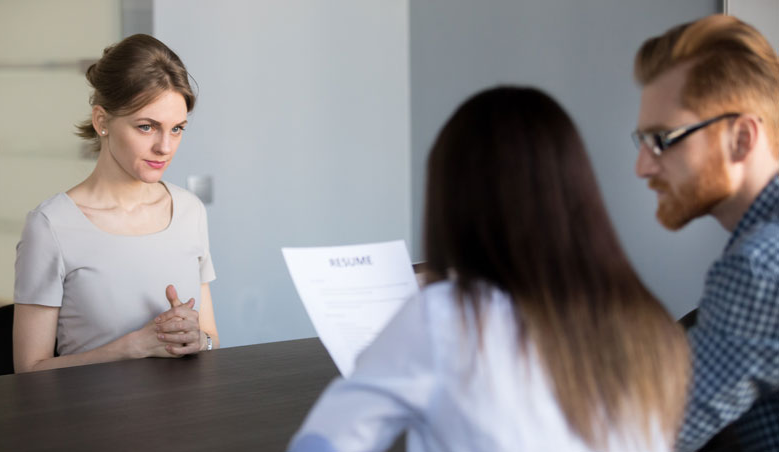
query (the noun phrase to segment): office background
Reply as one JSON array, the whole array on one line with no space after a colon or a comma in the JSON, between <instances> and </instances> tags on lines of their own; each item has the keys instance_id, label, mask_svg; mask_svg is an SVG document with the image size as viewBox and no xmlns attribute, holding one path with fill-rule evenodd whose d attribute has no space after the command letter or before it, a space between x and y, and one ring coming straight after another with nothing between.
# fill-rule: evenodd
<instances>
[{"instance_id":1,"label":"office background","mask_svg":"<svg viewBox=\"0 0 779 452\"><path fill-rule=\"evenodd\" d=\"M562 102L577 122L587 145L609 211L627 253L647 284L677 318L696 305L708 264L718 255L728 235L711 219L698 220L681 232L667 232L654 219L655 197L632 172L636 153L629 138L638 110L639 90L632 80L632 58L641 42L673 25L723 10L720 0L467 1L463 0L232 0L221 2L202 0L3 0L0 4L0 119L0 298L12 299L14 249L26 212L57 191L67 189L89 173L92 166L70 128L89 113L88 90L77 68L43 68L43 61L71 62L98 57L103 47L135 31L150 31L181 55L198 84L200 96L184 141L165 179L185 187L188 175L212 176L215 199L208 206L212 252L218 276L211 287L223 347L315 336L284 265L279 247L345 244L396 239L406 239L413 258L421 258L421 227L426 153L444 120L465 97L487 86L510 83L542 87Z\"/></svg>"}]
</instances>

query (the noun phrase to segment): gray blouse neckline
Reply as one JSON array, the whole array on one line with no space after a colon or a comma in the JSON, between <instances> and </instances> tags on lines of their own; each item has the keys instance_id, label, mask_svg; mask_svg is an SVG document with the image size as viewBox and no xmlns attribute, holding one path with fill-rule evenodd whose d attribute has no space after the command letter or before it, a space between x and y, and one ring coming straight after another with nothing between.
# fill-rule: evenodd
<instances>
[{"instance_id":1,"label":"gray blouse neckline","mask_svg":"<svg viewBox=\"0 0 779 452\"><path fill-rule=\"evenodd\" d=\"M58 193L67 201L68 205L75 209L73 212L74 216L79 218L79 221L86 222L90 228L99 233L111 237L122 238L147 238L162 235L172 229L175 220L177 211L176 206L176 200L173 192L169 186L161 180L160 182L166 190L171 198L171 216L169 221L165 228L155 232L144 234L134 235L116 234L103 230L90 220L78 206L76 202L65 192Z\"/></svg>"}]
</instances>

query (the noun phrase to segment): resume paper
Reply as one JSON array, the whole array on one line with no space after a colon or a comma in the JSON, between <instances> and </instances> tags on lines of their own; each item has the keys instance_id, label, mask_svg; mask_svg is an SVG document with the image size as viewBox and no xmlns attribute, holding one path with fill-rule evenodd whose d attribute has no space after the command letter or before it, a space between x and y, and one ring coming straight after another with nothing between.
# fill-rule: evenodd
<instances>
[{"instance_id":1,"label":"resume paper","mask_svg":"<svg viewBox=\"0 0 779 452\"><path fill-rule=\"evenodd\" d=\"M360 352L369 345L403 304L420 290L403 240L381 243L345 246L304 248L283 248L282 252L296 289L320 338L342 375L348 377L353 371L356 359Z\"/></svg>"}]
</instances>

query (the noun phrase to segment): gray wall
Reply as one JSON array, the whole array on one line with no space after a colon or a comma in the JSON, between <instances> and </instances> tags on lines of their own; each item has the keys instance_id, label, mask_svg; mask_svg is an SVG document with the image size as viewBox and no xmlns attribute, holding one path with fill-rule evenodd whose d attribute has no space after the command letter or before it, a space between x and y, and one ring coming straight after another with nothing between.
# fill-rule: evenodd
<instances>
[{"instance_id":1,"label":"gray wall","mask_svg":"<svg viewBox=\"0 0 779 452\"><path fill-rule=\"evenodd\" d=\"M199 85L200 95L183 142L165 179L184 186L187 175L212 175L214 182L214 202L208 206L211 247L218 278L212 285L216 319L223 346L231 346L311 336L315 335L285 267L280 250L282 246L336 245L410 238L410 154L408 62L408 2L376 0L281 0L253 1L167 0L154 2L154 34L173 48L187 65Z\"/></svg>"},{"instance_id":2,"label":"gray wall","mask_svg":"<svg viewBox=\"0 0 779 452\"><path fill-rule=\"evenodd\" d=\"M428 149L442 124L455 107L466 97L480 89L500 83L535 85L548 91L566 107L579 126L587 145L608 208L627 253L645 281L675 315L679 316L696 306L707 266L721 250L727 235L712 219L697 220L681 232L671 233L659 226L654 218L655 197L634 174L633 167L636 153L628 135L634 129L640 93L632 80L632 62L635 51L647 37L661 33L672 25L720 11L720 2L713 0L567 0L521 1L419 0L410 3L411 51L411 121L414 254L419 258L421 247L420 227L424 187L424 167Z\"/></svg>"},{"instance_id":3,"label":"gray wall","mask_svg":"<svg viewBox=\"0 0 779 452\"><path fill-rule=\"evenodd\" d=\"M411 239L412 257L420 258L420 232L425 155L437 131L454 108L474 91L500 83L531 84L547 90L565 105L582 130L612 218L631 259L648 284L677 317L696 305L707 266L720 251L727 236L713 220L698 220L678 234L663 230L654 219L655 197L633 174L635 152L627 134L634 128L640 94L631 77L633 54L643 40L677 23L719 11L717 0L571 0L519 1L411 0L267 1L231 0L227 2L170 0L154 2L154 33L180 54L200 84L200 98L186 138L166 179L183 185L188 174L212 174L215 181L215 202L209 206L212 246L219 279L212 285L218 325L225 346L314 335L281 259L279 247L336 244L402 238Z\"/></svg>"},{"instance_id":4,"label":"gray wall","mask_svg":"<svg viewBox=\"0 0 779 452\"><path fill-rule=\"evenodd\" d=\"M779 2L775 0L724 0L724 8L726 13L737 17L751 24L763 33L775 49L779 49Z\"/></svg>"}]
</instances>

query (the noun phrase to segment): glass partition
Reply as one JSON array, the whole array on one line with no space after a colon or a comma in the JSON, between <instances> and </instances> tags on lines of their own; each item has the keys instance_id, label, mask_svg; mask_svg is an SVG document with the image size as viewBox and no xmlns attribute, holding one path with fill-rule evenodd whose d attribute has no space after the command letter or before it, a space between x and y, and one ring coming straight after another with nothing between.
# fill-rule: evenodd
<instances>
[{"instance_id":1,"label":"glass partition","mask_svg":"<svg viewBox=\"0 0 779 452\"><path fill-rule=\"evenodd\" d=\"M121 2L116 0L2 0L0 7L0 304L9 303L13 297L15 249L21 233L26 213L47 198L76 184L91 172L95 163L83 140L74 135L75 124L90 116L89 89L84 76L85 68L99 57L105 45L118 41L121 35Z\"/></svg>"}]
</instances>

